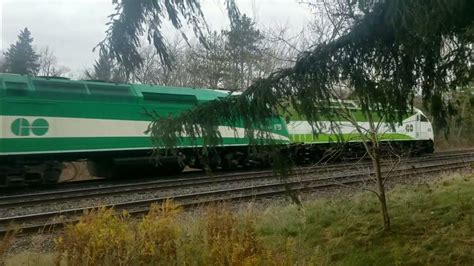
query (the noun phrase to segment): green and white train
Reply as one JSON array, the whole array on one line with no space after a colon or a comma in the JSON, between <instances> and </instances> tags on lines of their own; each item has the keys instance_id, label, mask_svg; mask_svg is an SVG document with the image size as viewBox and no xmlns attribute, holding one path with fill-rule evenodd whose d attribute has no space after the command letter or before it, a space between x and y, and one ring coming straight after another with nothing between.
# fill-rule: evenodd
<instances>
[{"instance_id":1,"label":"green and white train","mask_svg":"<svg viewBox=\"0 0 474 266\"><path fill-rule=\"evenodd\" d=\"M335 108L339 105L343 104L347 107L344 112L350 112L353 121L349 121L342 119L338 121L329 121L321 120L313 127L298 114L293 112L287 119L287 125L290 141L299 144L293 153L298 162L317 161L321 159L325 152L332 150L335 146L337 150L343 152L345 156L356 157L362 156L365 152L360 134L353 123L356 122L359 128L363 133L367 133L370 128L369 122L355 102L351 101L344 101L343 103L334 102ZM397 124L393 126L388 123L376 123L378 127L378 138L384 146L394 151L415 154L432 153L434 150L434 136L432 126L428 119L421 110L415 108L413 113L405 117L401 124ZM373 114L373 118L377 119L377 114ZM335 112L335 117L340 112ZM317 134L313 133L318 130Z\"/></svg>"},{"instance_id":2,"label":"green and white train","mask_svg":"<svg viewBox=\"0 0 474 266\"><path fill-rule=\"evenodd\" d=\"M207 158L203 158L200 148L192 140L185 141L177 156L161 157L159 162L154 162L152 157L153 145L150 138L146 133L151 119L149 112L153 110L160 115L177 114L194 106L223 97L228 97L229 92L217 90L155 86L137 84L118 84L95 81L75 81L63 78L45 78L11 74L0 74L0 187L30 184L49 184L57 182L61 172L63 162L86 159L93 175L108 177L124 175L155 175L159 173L180 172L185 165L193 167L203 167L204 160L214 166L227 168L243 164L259 164L268 159L254 154L252 158L248 151L249 141L243 134L243 128L237 129L238 135L229 127L223 126L219 127L223 140L222 145L216 148ZM269 133L281 144L289 147L309 145L311 152L322 151L313 147L330 147L332 141L330 132L322 132L315 137L306 121L299 121L297 117L287 124L283 118L274 119L269 127ZM407 119L385 140L422 145L428 152L432 147L433 134L430 124L422 113L418 111ZM353 134L352 128L344 126L343 130L349 136Z\"/></svg>"}]
</instances>

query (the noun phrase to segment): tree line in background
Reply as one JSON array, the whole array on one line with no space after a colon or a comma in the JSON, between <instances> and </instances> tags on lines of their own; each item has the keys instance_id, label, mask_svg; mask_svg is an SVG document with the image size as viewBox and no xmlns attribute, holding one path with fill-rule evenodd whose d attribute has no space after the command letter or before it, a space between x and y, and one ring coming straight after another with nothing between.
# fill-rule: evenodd
<instances>
[{"instance_id":1,"label":"tree line in background","mask_svg":"<svg viewBox=\"0 0 474 266\"><path fill-rule=\"evenodd\" d=\"M455 114L449 121L449 130L446 135L441 134L435 135L435 142L439 147L443 148L462 147L474 145L474 85L472 82L471 85L452 94L451 96L455 101Z\"/></svg>"},{"instance_id":2,"label":"tree line in background","mask_svg":"<svg viewBox=\"0 0 474 266\"><path fill-rule=\"evenodd\" d=\"M70 71L67 67L59 65L56 57L50 48L46 47L38 51L35 50L33 46L33 38L27 27L26 29L21 30L16 43L10 45L10 47L0 57L0 72L31 75L34 76L60 76L65 74Z\"/></svg>"},{"instance_id":3,"label":"tree line in background","mask_svg":"<svg viewBox=\"0 0 474 266\"><path fill-rule=\"evenodd\" d=\"M224 89L236 91L243 91L255 80L266 76L278 69L287 66L294 61L298 51L297 47L305 44L304 36L288 41L282 35L287 36L286 29L264 33L259 29L251 18L244 14L238 16L228 30L210 32L203 36L205 42L187 42L182 38L178 38L168 44L168 54L172 67L165 66L160 59L160 55L153 46L143 46L138 52L143 60L141 67L129 72L102 48L99 52L99 57L91 70L86 71L85 76L90 79L97 79L116 82L133 82L183 87L190 87Z\"/></svg>"},{"instance_id":4,"label":"tree line in background","mask_svg":"<svg viewBox=\"0 0 474 266\"><path fill-rule=\"evenodd\" d=\"M56 57L51 49L47 47L38 51L33 47L33 38L31 32L26 28L19 33L17 42L11 45L0 57L0 71L9 73L24 74L35 76L60 76L68 74L76 76L80 79L86 79L125 83L129 82L153 84L182 87L192 87L222 89L238 91L243 91L256 79L264 77L279 68L285 67L294 61L298 52L298 47L307 43L302 34L298 34L298 38L288 38L287 29L263 32L259 29L251 18L244 14L239 16L227 30L210 32L203 36L206 42L188 41L181 37L177 38L169 43L169 59L172 63L172 68L163 65L159 55L153 46L144 46L139 52L143 60L143 65L132 72L127 72L125 68L115 60L103 49L99 49L98 58L90 69L75 75L67 67L59 65Z\"/></svg>"}]
</instances>

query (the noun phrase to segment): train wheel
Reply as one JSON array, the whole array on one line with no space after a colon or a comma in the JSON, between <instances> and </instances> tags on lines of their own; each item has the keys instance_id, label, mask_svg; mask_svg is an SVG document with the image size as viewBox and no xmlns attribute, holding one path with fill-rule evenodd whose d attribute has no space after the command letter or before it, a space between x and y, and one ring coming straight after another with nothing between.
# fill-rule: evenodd
<instances>
[{"instance_id":1,"label":"train wheel","mask_svg":"<svg viewBox=\"0 0 474 266\"><path fill-rule=\"evenodd\" d=\"M54 161L46 163L46 167L43 173L43 183L44 185L48 185L57 184L61 175L63 168L63 164L57 161Z\"/></svg>"},{"instance_id":2,"label":"train wheel","mask_svg":"<svg viewBox=\"0 0 474 266\"><path fill-rule=\"evenodd\" d=\"M90 174L93 176L105 178L112 178L117 177L117 173L116 168L112 160L88 160L87 163L87 168Z\"/></svg>"}]
</instances>

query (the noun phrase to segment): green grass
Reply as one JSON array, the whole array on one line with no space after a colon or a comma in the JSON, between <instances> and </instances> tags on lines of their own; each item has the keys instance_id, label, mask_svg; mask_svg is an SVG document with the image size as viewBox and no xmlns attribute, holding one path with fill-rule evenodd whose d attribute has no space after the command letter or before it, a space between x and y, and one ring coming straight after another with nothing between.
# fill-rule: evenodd
<instances>
[{"instance_id":1,"label":"green grass","mask_svg":"<svg viewBox=\"0 0 474 266\"><path fill-rule=\"evenodd\" d=\"M392 229L389 233L382 231L382 220L377 201L372 194L366 193L348 198L331 200L320 200L306 204L304 213L293 207L269 209L262 217L258 229L266 243L283 252L287 251L288 243L299 263L312 262L321 265L473 265L474 261L474 177L446 178L438 183L399 187L389 193L389 210L392 222Z\"/></svg>"},{"instance_id":2,"label":"green grass","mask_svg":"<svg viewBox=\"0 0 474 266\"><path fill-rule=\"evenodd\" d=\"M168 211L155 211L142 220L135 221L124 216L118 218L106 210L84 217L83 221L62 234L57 251L63 252L62 262L95 262L106 265L114 265L121 261L141 263L153 262L162 265L266 265L474 265L474 176L466 177L446 177L442 181L433 183L398 187L388 193L392 230L388 232L382 230L382 221L378 203L374 195L367 193L344 197L307 202L301 211L294 206L274 207L261 212L237 213L224 206L212 206L201 214L193 216L176 216L172 205L164 205ZM58 258L58 252L50 254L22 253L6 259L6 265L48 265Z\"/></svg>"}]
</instances>

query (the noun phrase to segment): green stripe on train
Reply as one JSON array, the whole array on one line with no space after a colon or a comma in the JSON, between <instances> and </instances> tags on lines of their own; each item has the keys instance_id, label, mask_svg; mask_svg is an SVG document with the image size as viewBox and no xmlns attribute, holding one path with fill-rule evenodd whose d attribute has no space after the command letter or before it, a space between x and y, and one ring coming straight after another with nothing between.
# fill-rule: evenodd
<instances>
[{"instance_id":1,"label":"green stripe on train","mask_svg":"<svg viewBox=\"0 0 474 266\"><path fill-rule=\"evenodd\" d=\"M327 142L350 141L361 141L362 139L360 135L356 133L351 134L343 134L339 135L333 134L317 134L319 135L311 134L293 134L289 136L292 142L306 142L304 143L313 142L322 142L327 143ZM404 134L396 133L387 133L380 136L380 140L399 140L404 141L409 140L413 140L413 138Z\"/></svg>"},{"instance_id":2,"label":"green stripe on train","mask_svg":"<svg viewBox=\"0 0 474 266\"><path fill-rule=\"evenodd\" d=\"M17 153L40 152L75 152L100 150L131 149L143 148L144 149L152 149L152 145L150 137L146 136L144 137L101 137L79 138L27 138L5 139L0 139L0 153ZM240 139L230 138L223 138L222 143L225 145L248 145L249 140L245 138ZM184 138L180 146L189 147L194 147L190 138ZM285 144L288 141L282 140L273 140L273 143ZM194 145L202 145L202 139L197 139Z\"/></svg>"},{"instance_id":3,"label":"green stripe on train","mask_svg":"<svg viewBox=\"0 0 474 266\"><path fill-rule=\"evenodd\" d=\"M288 117L288 121L303 121L307 120L304 115L298 113L294 108L290 107L284 112L281 113ZM351 114L353 119L358 122L368 122L369 120L364 112L358 108L350 109ZM339 116L336 111L331 117L325 114L321 114L318 121L349 121L348 119L340 115ZM381 117L375 112L371 112L372 120L375 121L380 121ZM404 120L409 117L414 114L408 114L403 117Z\"/></svg>"},{"instance_id":4,"label":"green stripe on train","mask_svg":"<svg viewBox=\"0 0 474 266\"><path fill-rule=\"evenodd\" d=\"M14 100L9 99L3 100L0 112L2 115L25 116L33 116L75 118L111 119L122 120L150 121L152 117L148 114L155 110L161 115L166 116L172 111L173 114L178 114L187 109L182 107L171 107L167 106L159 107L155 105L148 104L104 102L91 102L69 101L58 101L39 99L28 99Z\"/></svg>"}]
</instances>

